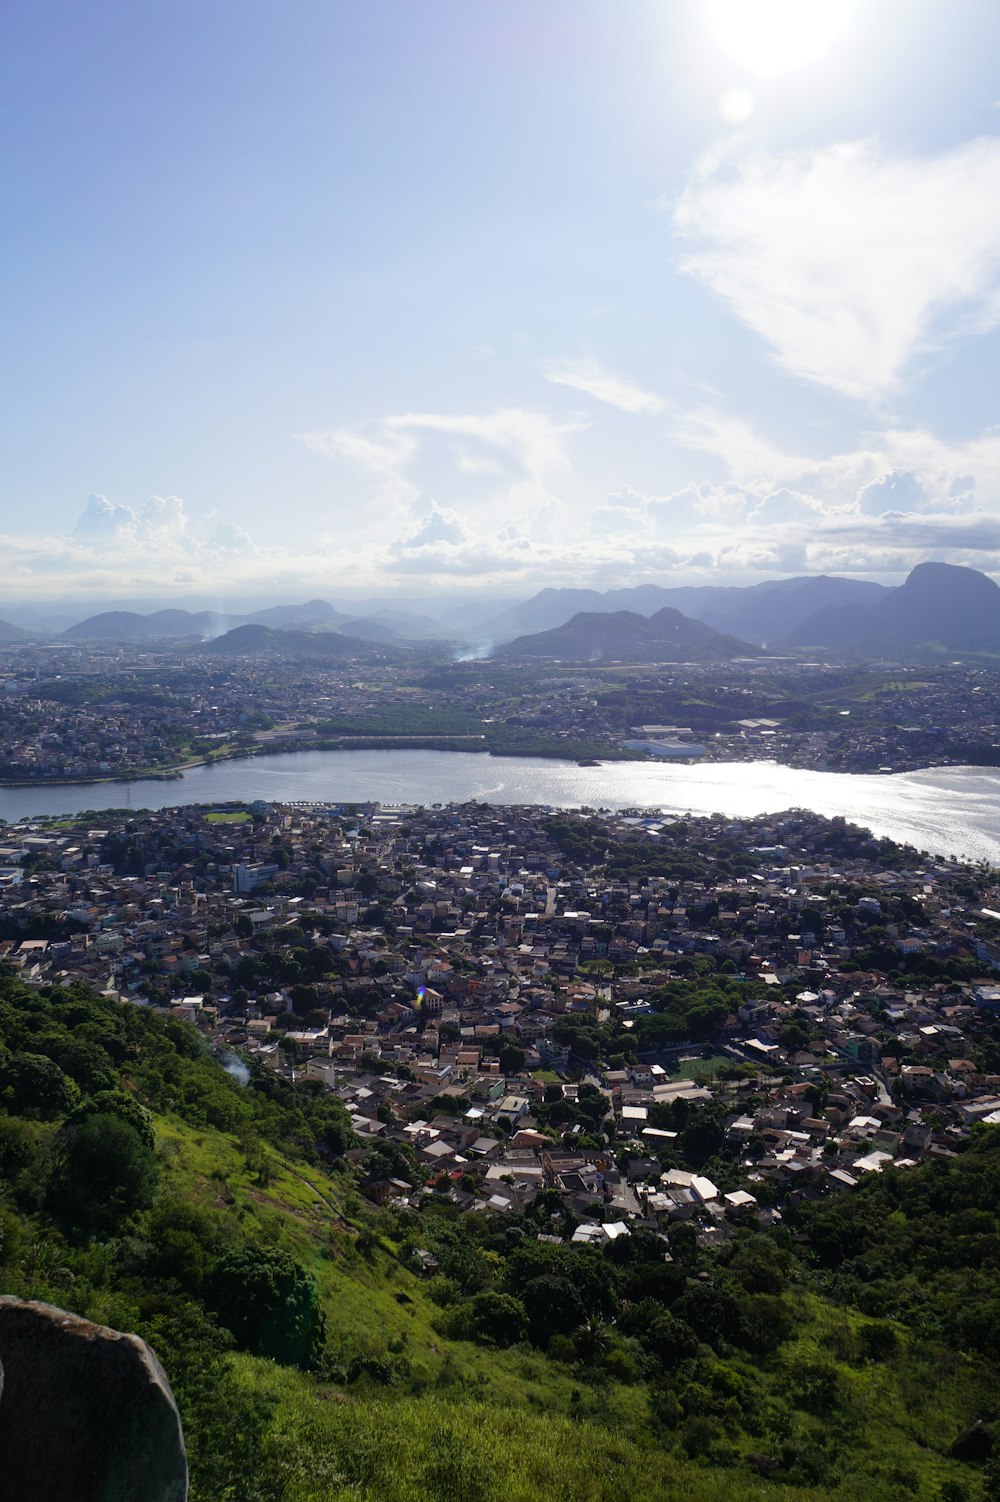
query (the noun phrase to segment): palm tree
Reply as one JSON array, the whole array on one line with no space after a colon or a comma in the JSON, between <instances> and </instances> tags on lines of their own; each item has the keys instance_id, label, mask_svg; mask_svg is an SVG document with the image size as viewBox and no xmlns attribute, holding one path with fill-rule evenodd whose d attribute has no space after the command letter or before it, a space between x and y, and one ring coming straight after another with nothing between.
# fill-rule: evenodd
<instances>
[{"instance_id":1,"label":"palm tree","mask_svg":"<svg viewBox=\"0 0 1000 1502\"><path fill-rule=\"evenodd\" d=\"M607 1354L611 1344L611 1327L596 1314L587 1316L574 1332L573 1337L577 1352L581 1359L587 1361L595 1361Z\"/></svg>"}]
</instances>

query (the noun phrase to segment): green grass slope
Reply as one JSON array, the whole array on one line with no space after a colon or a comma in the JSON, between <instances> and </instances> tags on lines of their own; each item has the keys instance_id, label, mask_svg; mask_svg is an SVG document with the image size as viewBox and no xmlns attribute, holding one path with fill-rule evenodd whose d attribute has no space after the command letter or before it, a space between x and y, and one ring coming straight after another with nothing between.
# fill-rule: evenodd
<instances>
[{"instance_id":1,"label":"green grass slope","mask_svg":"<svg viewBox=\"0 0 1000 1502\"><path fill-rule=\"evenodd\" d=\"M375 1211L359 1196L343 1114L328 1098L257 1075L241 1089L188 1028L74 988L35 993L0 975L0 1286L144 1335L163 1361L179 1401L190 1451L193 1502L468 1502L552 1498L575 1502L838 1499L842 1502L993 1502L990 1472L949 1457L952 1439L973 1420L999 1417L994 1312L997 1296L1000 1132L980 1132L960 1158L870 1185L848 1203L805 1206L788 1231L747 1233L715 1255L678 1236L671 1264L654 1238L605 1255L537 1242L545 1218L464 1216L432 1194L422 1212ZM414 1246L429 1246L441 1264L431 1279L415 1271Z\"/></svg>"}]
</instances>

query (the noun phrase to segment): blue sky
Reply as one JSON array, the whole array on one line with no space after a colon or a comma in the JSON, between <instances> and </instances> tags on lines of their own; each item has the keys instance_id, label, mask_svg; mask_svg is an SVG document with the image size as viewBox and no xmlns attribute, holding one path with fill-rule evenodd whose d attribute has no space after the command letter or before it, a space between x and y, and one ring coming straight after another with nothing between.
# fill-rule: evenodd
<instances>
[{"instance_id":1,"label":"blue sky","mask_svg":"<svg viewBox=\"0 0 1000 1502\"><path fill-rule=\"evenodd\" d=\"M191 595L530 592L545 584L742 582L794 572L851 572L891 580L927 556L1000 570L1000 9L977 0L505 0L500 4L423 0L151 0L145 4L38 0L0 13L2 238L0 597Z\"/></svg>"}]
</instances>

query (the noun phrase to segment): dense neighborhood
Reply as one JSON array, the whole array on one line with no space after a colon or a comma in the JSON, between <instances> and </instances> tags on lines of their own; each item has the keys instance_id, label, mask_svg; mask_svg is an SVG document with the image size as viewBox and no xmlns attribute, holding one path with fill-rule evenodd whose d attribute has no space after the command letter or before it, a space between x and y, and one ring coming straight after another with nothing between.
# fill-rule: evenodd
<instances>
[{"instance_id":1,"label":"dense neighborhood","mask_svg":"<svg viewBox=\"0 0 1000 1502\"><path fill-rule=\"evenodd\" d=\"M264 1069L335 1093L347 1107L356 1141L350 1153L371 1201L418 1206L424 1195L446 1196L467 1212L521 1210L542 1194L559 1196L567 1238L602 1245L640 1225L654 1230L685 1221L705 1247L730 1237L740 1222L775 1223L788 1201L851 1193L865 1176L952 1154L977 1123L1000 1123L1000 897L995 874L882 842L843 822L798 812L752 820L667 820L656 816L488 807L250 806L89 815L76 825L36 820L0 829L0 956L31 986L82 982L97 991L192 1022L237 1078Z\"/></svg>"}]
</instances>

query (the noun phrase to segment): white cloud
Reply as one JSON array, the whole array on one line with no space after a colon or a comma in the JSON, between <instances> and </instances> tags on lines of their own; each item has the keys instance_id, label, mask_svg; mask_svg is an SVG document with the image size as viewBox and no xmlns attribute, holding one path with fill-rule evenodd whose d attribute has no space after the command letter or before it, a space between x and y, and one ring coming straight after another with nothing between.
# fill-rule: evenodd
<instances>
[{"instance_id":1,"label":"white cloud","mask_svg":"<svg viewBox=\"0 0 1000 1502\"><path fill-rule=\"evenodd\" d=\"M232 556L253 557L259 552L252 539L246 531L232 523L224 523L217 528L207 541L206 546L208 550Z\"/></svg>"},{"instance_id":2,"label":"white cloud","mask_svg":"<svg viewBox=\"0 0 1000 1502\"><path fill-rule=\"evenodd\" d=\"M565 510L558 489L572 474L568 447L570 438L586 426L578 421L558 422L543 413L517 408L503 408L487 414L411 413L393 414L358 428L299 435L299 440L316 453L349 463L360 470L375 492L364 506L351 497L351 516L343 519L355 532L366 521L372 548L381 545L387 531L404 527L427 512L430 491L441 497L441 507L454 507L463 518L474 514L494 528L499 517L518 526L530 521L534 537L557 525Z\"/></svg>"},{"instance_id":3,"label":"white cloud","mask_svg":"<svg viewBox=\"0 0 1000 1502\"><path fill-rule=\"evenodd\" d=\"M466 541L467 534L456 512L447 508L443 508L432 502L430 512L423 517L403 535L402 544L407 548L420 548L441 543L457 545Z\"/></svg>"},{"instance_id":4,"label":"white cloud","mask_svg":"<svg viewBox=\"0 0 1000 1502\"><path fill-rule=\"evenodd\" d=\"M595 359L577 359L547 360L542 362L542 372L550 382L576 389L597 400L629 413L640 414L654 414L664 411L667 404L663 398L642 388L630 380L608 371Z\"/></svg>"},{"instance_id":5,"label":"white cloud","mask_svg":"<svg viewBox=\"0 0 1000 1502\"><path fill-rule=\"evenodd\" d=\"M419 495L419 488L406 478L406 471L416 455L418 444L410 434L390 429L382 425L376 438L361 430L345 428L296 434L294 438L313 453L340 461L365 472L377 483L376 499L385 509L401 509L413 503Z\"/></svg>"},{"instance_id":6,"label":"white cloud","mask_svg":"<svg viewBox=\"0 0 1000 1502\"><path fill-rule=\"evenodd\" d=\"M759 434L748 421L706 404L681 413L672 425L671 435L675 441L685 447L710 454L717 458L735 475L744 481L763 480L772 483L801 471L810 462L804 458L787 453Z\"/></svg>"},{"instance_id":7,"label":"white cloud","mask_svg":"<svg viewBox=\"0 0 1000 1502\"><path fill-rule=\"evenodd\" d=\"M557 423L544 414L519 408L505 408L491 414L478 415L411 413L385 418L382 425L389 434L438 434L460 438L477 443L515 459L529 476L541 485L569 469L566 442L569 436L583 430L584 424L577 422Z\"/></svg>"},{"instance_id":8,"label":"white cloud","mask_svg":"<svg viewBox=\"0 0 1000 1502\"><path fill-rule=\"evenodd\" d=\"M887 472L859 489L857 496L857 510L868 516L879 516L888 512L909 512L922 510L927 500L927 493L911 470Z\"/></svg>"},{"instance_id":9,"label":"white cloud","mask_svg":"<svg viewBox=\"0 0 1000 1502\"><path fill-rule=\"evenodd\" d=\"M987 330L1000 322L1000 138L986 137L932 157L892 155L867 141L787 154L748 154L737 144L705 158L674 209L674 226L693 245L682 266L713 289L742 321L770 343L780 363L794 374L851 398L876 401L895 391L915 357L960 332Z\"/></svg>"},{"instance_id":10,"label":"white cloud","mask_svg":"<svg viewBox=\"0 0 1000 1502\"><path fill-rule=\"evenodd\" d=\"M177 497L151 497L139 511L127 505L114 504L103 495L90 495L83 512L77 522L73 534L81 543L98 546L110 542L135 545L154 546L181 542L186 533L187 521L183 501Z\"/></svg>"},{"instance_id":11,"label":"white cloud","mask_svg":"<svg viewBox=\"0 0 1000 1502\"><path fill-rule=\"evenodd\" d=\"M826 513L820 502L814 497L786 488L782 488L761 498L748 513L747 520L751 527L781 524L792 522L814 527Z\"/></svg>"}]
</instances>

